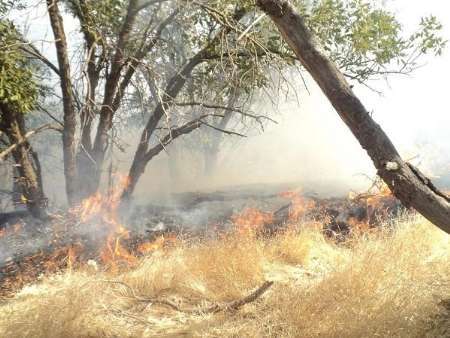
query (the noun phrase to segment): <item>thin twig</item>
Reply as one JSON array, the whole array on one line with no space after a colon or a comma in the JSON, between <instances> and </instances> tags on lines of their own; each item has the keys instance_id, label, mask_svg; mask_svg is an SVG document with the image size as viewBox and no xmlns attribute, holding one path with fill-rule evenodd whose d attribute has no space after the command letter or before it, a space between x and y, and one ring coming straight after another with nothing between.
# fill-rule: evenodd
<instances>
[{"instance_id":1,"label":"thin twig","mask_svg":"<svg viewBox=\"0 0 450 338\"><path fill-rule=\"evenodd\" d=\"M206 122L202 121L201 123L206 126L215 130L229 135L233 135L241 137L247 137L246 135L232 131L224 129L223 129L219 127L214 126Z\"/></svg>"}]
</instances>

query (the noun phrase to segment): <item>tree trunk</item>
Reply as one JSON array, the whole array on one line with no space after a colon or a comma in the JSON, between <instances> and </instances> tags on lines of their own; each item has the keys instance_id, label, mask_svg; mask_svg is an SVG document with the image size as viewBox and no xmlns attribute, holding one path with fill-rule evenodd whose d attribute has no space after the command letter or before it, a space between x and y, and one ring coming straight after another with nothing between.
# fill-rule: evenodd
<instances>
[{"instance_id":1,"label":"tree trunk","mask_svg":"<svg viewBox=\"0 0 450 338\"><path fill-rule=\"evenodd\" d=\"M124 190L122 194L121 198L123 202L129 200L136 186L138 181L144 172L147 164L151 160L156 156L162 151L164 150L167 145L171 143L177 138L183 135L188 134L202 126L201 119L197 119L192 121L191 121L180 127L171 130L171 132L165 136L162 140L152 148L143 152L137 152L129 172L128 179L128 186Z\"/></svg>"},{"instance_id":2,"label":"tree trunk","mask_svg":"<svg viewBox=\"0 0 450 338\"><path fill-rule=\"evenodd\" d=\"M43 218L46 216L46 205L47 200L44 194L42 180L40 165L37 155L33 150L31 146L25 137L26 132L23 115L19 112L10 109L3 104L0 105L1 119L0 129L7 135L10 145L17 145L11 152L16 164L17 172L15 179L15 183L19 189L23 198L20 199L26 206L29 211L34 217Z\"/></svg>"},{"instance_id":3,"label":"tree trunk","mask_svg":"<svg viewBox=\"0 0 450 338\"><path fill-rule=\"evenodd\" d=\"M169 80L164 92L160 101L153 111L142 133L129 173L129 185L122 195L123 200L130 198L140 177L144 173L146 165L155 155L154 150L160 148L156 146L149 150L149 143L152 136L166 110L173 106L175 99L184 87L187 81L191 76L194 69L200 64L204 62L210 57L214 47L222 41L223 36L229 33L232 29L225 25L207 45L184 64L182 68ZM236 21L241 20L247 12L247 8L236 8L233 18ZM181 134L186 134L186 128L180 128Z\"/></svg>"},{"instance_id":4,"label":"tree trunk","mask_svg":"<svg viewBox=\"0 0 450 338\"><path fill-rule=\"evenodd\" d=\"M439 191L419 170L408 163L403 161L393 144L381 128L371 117L361 102L356 96L340 71L319 49L313 36L306 26L304 20L287 0L257 0L257 5L269 15L280 31L283 37L295 53L302 64L315 80L343 120L373 161L379 175L389 187L393 193L405 206L414 208L426 218L444 231L450 234L450 197Z\"/></svg>"},{"instance_id":5,"label":"tree trunk","mask_svg":"<svg viewBox=\"0 0 450 338\"><path fill-rule=\"evenodd\" d=\"M150 159L155 156L148 156L149 142L159 122L164 115L165 111L169 109L174 104L174 100L183 88L186 82L190 77L195 67L203 61L204 50L203 50L195 56L181 69L179 73L172 77L169 82L161 101L155 108L144 129L129 172L129 185L124 192L123 197L125 199L130 197L133 192L138 180L144 172L147 164Z\"/></svg>"},{"instance_id":6,"label":"tree trunk","mask_svg":"<svg viewBox=\"0 0 450 338\"><path fill-rule=\"evenodd\" d=\"M83 124L82 147L79 152L78 161L79 176L87 178L82 180L79 185L81 198L85 198L97 191L100 183L106 152L111 143L110 134L112 127L114 115L120 107L127 88L131 82L136 70L145 56L150 53L160 40L160 38L167 26L173 21L177 14L178 10L173 11L168 17L159 24L150 40L144 38L133 57L126 57L125 52L128 47L129 40L132 35L138 12L142 9L139 5L139 1L135 0L129 0L127 13L118 36L117 45L110 61L110 70L109 74L106 78L103 94L103 100L99 114L100 118L95 135L94 142L91 142L91 135L92 119L86 119L87 123ZM89 73L88 67L88 74L90 79L90 83L95 85L93 87L93 92L90 96L90 101L94 102L95 94L95 88L97 87L99 78L99 72L94 69Z\"/></svg>"},{"instance_id":7,"label":"tree trunk","mask_svg":"<svg viewBox=\"0 0 450 338\"><path fill-rule=\"evenodd\" d=\"M75 140L76 126L76 113L74 103L74 99L67 42L64 30L63 21L58 6L57 0L47 0L47 8L54 36L60 75L60 82L63 100L64 117L63 144L64 169L66 188L67 199L69 204L73 205L79 202L77 197L78 187L78 179L76 161L76 144Z\"/></svg>"}]
</instances>

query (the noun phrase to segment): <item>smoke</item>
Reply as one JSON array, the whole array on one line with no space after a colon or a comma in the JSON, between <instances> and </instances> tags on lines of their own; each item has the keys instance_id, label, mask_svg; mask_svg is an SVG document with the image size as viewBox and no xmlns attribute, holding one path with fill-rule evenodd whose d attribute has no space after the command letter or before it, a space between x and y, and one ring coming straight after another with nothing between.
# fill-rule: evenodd
<instances>
[{"instance_id":1,"label":"smoke","mask_svg":"<svg viewBox=\"0 0 450 338\"><path fill-rule=\"evenodd\" d=\"M353 189L362 189L370 184L365 175L374 176L370 160L324 97L316 88L310 87L310 95L304 88L298 97L289 98L275 107L271 104L272 98L268 97L255 104L265 110L264 114L271 116L279 123L268 123L264 132L259 129L248 130L246 138L226 135L222 144L215 170L209 176L204 173L205 159L204 154L198 149L192 149L191 135L178 139L156 158L149 163L146 171L134 192L138 201L167 199L170 194L175 192L223 189L229 187L247 185L285 185L324 195L342 195ZM129 144L130 154L121 155L118 170L126 171L132 158L132 150L136 148L137 139L130 139L125 142ZM126 133L136 135L140 133Z\"/></svg>"},{"instance_id":2,"label":"smoke","mask_svg":"<svg viewBox=\"0 0 450 338\"><path fill-rule=\"evenodd\" d=\"M277 120L278 124L268 123L264 131L253 129L248 131L248 137L226 136L218 157L218 161L215 171L210 175L205 175L204 171L205 159L202 152L192 148L192 139L196 135L189 135L182 139L178 139L154 160L150 162L135 192L136 199L141 202L170 200L170 194L185 191L216 190L239 186L257 185L278 186L282 189L300 188L306 192L326 196L342 196L353 190L360 191L368 188L376 174L375 170L370 159L317 86L309 78L307 91L302 84L297 85L300 89L297 96L292 95L285 100L280 98L278 106L273 107L272 103L273 97L267 97L254 103L258 108L262 107L266 114ZM376 93L358 90L358 94L375 120L380 123L394 142L404 159L411 161L439 183L444 183L450 168L450 160L448 156L448 138L428 130L423 129L421 134L410 132L397 123L399 116L385 107L384 98L377 96L382 103L380 111ZM126 164L120 170L128 170L129 158L121 161ZM135 149L136 140L130 140L131 150ZM409 119L420 119L420 115L413 115Z\"/></svg>"}]
</instances>

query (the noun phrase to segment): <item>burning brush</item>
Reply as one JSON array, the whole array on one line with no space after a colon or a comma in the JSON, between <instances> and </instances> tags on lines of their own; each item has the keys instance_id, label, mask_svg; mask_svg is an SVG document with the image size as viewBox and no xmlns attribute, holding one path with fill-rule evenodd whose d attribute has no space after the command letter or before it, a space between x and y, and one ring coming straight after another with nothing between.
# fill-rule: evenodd
<instances>
[{"instance_id":1,"label":"burning brush","mask_svg":"<svg viewBox=\"0 0 450 338\"><path fill-rule=\"evenodd\" d=\"M167 232L150 233L141 234L129 231L122 222L119 211L121 193L128 185L128 177L116 176L116 184L104 194L97 193L86 199L78 206L69 210L66 214L53 215L51 223L32 227L20 222L0 232L0 241L6 241L9 237L14 244L8 256L3 257L0 267L0 294L6 295L37 279L43 274L53 273L67 269L73 269L88 265L96 270L103 270L115 273L138 266L140 256L151 254L177 244L178 234ZM345 199L321 199L305 196L298 191L288 191L277 195L278 200L289 200L288 204L274 211L264 211L256 207L244 207L241 211L228 216L224 222L231 226L223 230L253 239L261 234L267 235L286 230L298 230L306 226L322 228L325 234L341 242L351 233L360 233L368 230L376 225L379 218L388 217L398 204L386 189L366 195L361 194ZM38 238L38 232L44 233L45 240L38 241L33 245L33 239ZM219 227L210 226L206 229L220 233ZM15 247L19 242L29 245L19 248Z\"/></svg>"},{"instance_id":2,"label":"burning brush","mask_svg":"<svg viewBox=\"0 0 450 338\"><path fill-rule=\"evenodd\" d=\"M15 257L6 257L3 264L0 268L0 294L6 295L39 278L39 275L53 273L67 269L71 269L87 264L97 269L101 268L117 274L121 269L131 268L137 265L138 257L162 249L168 243L174 243L176 239L173 235L161 235L155 239L146 239L142 236L132 236L122 223L118 212L121 194L128 184L128 178L120 175L115 188L110 190L105 194L97 193L83 201L79 206L72 208L65 214L52 215L50 225L46 224L43 229L31 229L22 223L18 223L1 231L0 236L22 235L27 242L38 232L51 230L46 243L38 243L38 250L30 254L14 252ZM20 233L22 228L27 228L32 234L26 232ZM17 238L13 237L10 242L17 242Z\"/></svg>"}]
</instances>

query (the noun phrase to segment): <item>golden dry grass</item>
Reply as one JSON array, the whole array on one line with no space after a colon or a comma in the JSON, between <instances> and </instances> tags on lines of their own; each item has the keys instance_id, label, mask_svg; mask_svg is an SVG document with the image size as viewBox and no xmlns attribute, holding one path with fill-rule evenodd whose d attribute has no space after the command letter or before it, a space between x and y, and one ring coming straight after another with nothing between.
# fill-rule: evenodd
<instances>
[{"instance_id":1,"label":"golden dry grass","mask_svg":"<svg viewBox=\"0 0 450 338\"><path fill-rule=\"evenodd\" d=\"M449 237L422 220L402 221L394 233L378 233L355 239L348 246L338 246L327 240L312 226L301 232L292 231L269 239L233 235L194 244L182 243L167 251L156 253L142 260L138 268L116 275L96 271L87 267L83 270L46 277L37 284L26 287L12 299L0 304L0 337L11 338L30 337L34 338L87 337L412 337L448 337L446 330L450 325L446 318L437 316L444 313L439 301L450 297L449 273L450 269ZM136 297L153 297L178 303L184 309L201 308L209 304L225 302L245 296L266 280L276 281L273 287L257 301L246 305L238 311L199 315L176 311L164 305L140 302Z\"/></svg>"}]
</instances>

